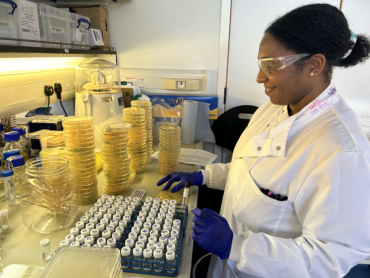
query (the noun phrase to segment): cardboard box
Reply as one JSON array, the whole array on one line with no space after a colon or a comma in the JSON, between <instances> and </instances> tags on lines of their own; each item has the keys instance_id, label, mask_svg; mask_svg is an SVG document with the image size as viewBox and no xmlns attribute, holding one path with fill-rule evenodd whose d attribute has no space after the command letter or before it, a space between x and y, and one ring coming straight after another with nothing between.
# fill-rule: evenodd
<instances>
[{"instance_id":1,"label":"cardboard box","mask_svg":"<svg viewBox=\"0 0 370 278\"><path fill-rule=\"evenodd\" d=\"M121 88L121 90L124 102L124 106L125 108L130 107L131 107L131 103L132 99L131 100L130 96L134 96L133 88L123 88L125 87Z\"/></svg>"},{"instance_id":2,"label":"cardboard box","mask_svg":"<svg viewBox=\"0 0 370 278\"><path fill-rule=\"evenodd\" d=\"M95 6L87 7L75 6L77 7L62 5L58 5L55 7L61 8L65 8L67 7L76 12L76 13L90 18L91 28L100 30L103 38L104 44L104 46L110 46L109 24L108 15L108 10L106 9L102 6Z\"/></svg>"}]
</instances>

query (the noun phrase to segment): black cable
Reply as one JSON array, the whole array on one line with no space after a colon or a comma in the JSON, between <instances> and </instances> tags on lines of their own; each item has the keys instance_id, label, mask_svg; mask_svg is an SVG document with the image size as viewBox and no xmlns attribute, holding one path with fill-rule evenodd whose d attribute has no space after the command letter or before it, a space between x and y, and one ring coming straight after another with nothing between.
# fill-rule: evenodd
<instances>
[{"instance_id":1,"label":"black cable","mask_svg":"<svg viewBox=\"0 0 370 278\"><path fill-rule=\"evenodd\" d=\"M66 112L60 99L59 100L60 104L64 112L66 117L68 117L67 113Z\"/></svg>"},{"instance_id":2,"label":"black cable","mask_svg":"<svg viewBox=\"0 0 370 278\"><path fill-rule=\"evenodd\" d=\"M47 115L49 109L50 101L50 97L48 94L48 103L47 108L44 115Z\"/></svg>"}]
</instances>

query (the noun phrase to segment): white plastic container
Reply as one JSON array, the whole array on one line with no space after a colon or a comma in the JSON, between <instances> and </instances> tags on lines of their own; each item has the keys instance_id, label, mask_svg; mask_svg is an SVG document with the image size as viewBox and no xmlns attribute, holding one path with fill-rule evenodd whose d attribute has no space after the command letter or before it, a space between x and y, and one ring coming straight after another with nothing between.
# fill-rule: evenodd
<instances>
[{"instance_id":1,"label":"white plastic container","mask_svg":"<svg viewBox=\"0 0 370 278\"><path fill-rule=\"evenodd\" d=\"M70 12L55 8L45 4L38 4L38 9L40 28L40 36L42 41L54 42L58 42L70 44L72 43L72 16ZM60 48L60 44L43 43L42 46L48 48ZM71 48L71 45L67 45L63 48Z\"/></svg>"},{"instance_id":2,"label":"white plastic container","mask_svg":"<svg viewBox=\"0 0 370 278\"><path fill-rule=\"evenodd\" d=\"M84 49L89 49L88 45L90 45L90 34L89 30L91 26L90 19L89 17L83 16L75 13L71 13L73 22L72 25L72 37L71 39L73 44L77 44L82 46L73 46L73 48Z\"/></svg>"},{"instance_id":3,"label":"white plastic container","mask_svg":"<svg viewBox=\"0 0 370 278\"><path fill-rule=\"evenodd\" d=\"M17 1L10 1L10 3L2 1L0 1L0 37L13 38L17 39L19 38L18 29L18 13L19 9L17 9ZM19 45L19 42L17 42L9 40L0 40L0 44L11 45Z\"/></svg>"}]
</instances>

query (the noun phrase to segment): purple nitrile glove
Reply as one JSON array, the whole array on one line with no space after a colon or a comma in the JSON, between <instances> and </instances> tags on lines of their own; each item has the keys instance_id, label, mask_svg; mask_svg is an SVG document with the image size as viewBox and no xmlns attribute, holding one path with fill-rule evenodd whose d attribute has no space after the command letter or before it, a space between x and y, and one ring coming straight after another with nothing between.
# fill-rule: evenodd
<instances>
[{"instance_id":1,"label":"purple nitrile glove","mask_svg":"<svg viewBox=\"0 0 370 278\"><path fill-rule=\"evenodd\" d=\"M193 231L192 236L193 240L197 242L199 246L200 246L207 251L212 253L218 256L223 260L229 257L230 252L233 238L233 233L226 219L211 210L207 209L202 210L197 208L192 210L195 215L193 219L194 224L192 228Z\"/></svg>"},{"instance_id":2,"label":"purple nitrile glove","mask_svg":"<svg viewBox=\"0 0 370 278\"><path fill-rule=\"evenodd\" d=\"M191 187L192 185L201 186L203 183L203 176L201 171L194 171L193 173L183 172L174 172L161 179L157 184L157 186L159 186L163 184L167 181L168 181L166 185L163 189L162 191L167 190L171 187L171 185L175 182L182 181L174 187L171 191L173 193L177 192L185 186L185 182L190 182Z\"/></svg>"}]
</instances>

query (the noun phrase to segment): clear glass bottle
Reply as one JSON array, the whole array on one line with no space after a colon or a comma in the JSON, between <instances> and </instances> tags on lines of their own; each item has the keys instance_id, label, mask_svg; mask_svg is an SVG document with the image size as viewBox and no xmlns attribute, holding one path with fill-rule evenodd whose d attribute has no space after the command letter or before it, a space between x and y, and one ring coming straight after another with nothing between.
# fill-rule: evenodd
<instances>
[{"instance_id":1,"label":"clear glass bottle","mask_svg":"<svg viewBox=\"0 0 370 278\"><path fill-rule=\"evenodd\" d=\"M2 155L3 155L4 160L3 162L3 166L4 170L9 169L7 166L7 162L6 164L7 158L8 158L12 156L20 155L20 150L14 149L13 150L9 150L3 151Z\"/></svg>"},{"instance_id":2,"label":"clear glass bottle","mask_svg":"<svg viewBox=\"0 0 370 278\"><path fill-rule=\"evenodd\" d=\"M42 259L46 261L50 260L51 256L50 249L50 243L49 239L44 239L40 241L40 245L42 249Z\"/></svg>"},{"instance_id":3,"label":"clear glass bottle","mask_svg":"<svg viewBox=\"0 0 370 278\"><path fill-rule=\"evenodd\" d=\"M153 259L154 265L153 263L153 268L158 268L153 270L158 273L163 271L163 265L158 265L160 264L164 264L163 251L159 249L157 249L153 252L154 256L154 261Z\"/></svg>"},{"instance_id":4,"label":"clear glass bottle","mask_svg":"<svg viewBox=\"0 0 370 278\"><path fill-rule=\"evenodd\" d=\"M142 249L138 247L137 247L133 249L133 257L132 268L135 270L141 270L142 266ZM137 262L134 262L135 261Z\"/></svg>"},{"instance_id":5,"label":"clear glass bottle","mask_svg":"<svg viewBox=\"0 0 370 278\"><path fill-rule=\"evenodd\" d=\"M130 260L129 262L131 251L130 247L125 246L125 248L124 246L121 250L122 261L122 265L121 263L122 268L127 269L130 267Z\"/></svg>"},{"instance_id":6,"label":"clear glass bottle","mask_svg":"<svg viewBox=\"0 0 370 278\"><path fill-rule=\"evenodd\" d=\"M166 254L166 268L168 273L174 273L176 268L176 257L175 252L171 251L168 251Z\"/></svg>"},{"instance_id":7,"label":"clear glass bottle","mask_svg":"<svg viewBox=\"0 0 370 278\"><path fill-rule=\"evenodd\" d=\"M9 228L9 224L8 217L9 211L6 209L2 209L4 210L0 210L2 222L2 229L5 230Z\"/></svg>"},{"instance_id":8,"label":"clear glass bottle","mask_svg":"<svg viewBox=\"0 0 370 278\"><path fill-rule=\"evenodd\" d=\"M11 128L11 131L17 131L20 135L20 143L25 147L27 152L28 158L31 158L31 145L29 140L26 136L26 131L22 128L18 127L15 127Z\"/></svg>"},{"instance_id":9,"label":"clear glass bottle","mask_svg":"<svg viewBox=\"0 0 370 278\"><path fill-rule=\"evenodd\" d=\"M1 159L4 165L4 163L3 150L5 146L4 135L4 128L2 124L0 122L0 161Z\"/></svg>"},{"instance_id":10,"label":"clear glass bottle","mask_svg":"<svg viewBox=\"0 0 370 278\"><path fill-rule=\"evenodd\" d=\"M14 206L18 204L16 195L14 178L14 174L13 170L9 169L1 172L0 174L3 181L8 206Z\"/></svg>"},{"instance_id":11,"label":"clear glass bottle","mask_svg":"<svg viewBox=\"0 0 370 278\"><path fill-rule=\"evenodd\" d=\"M143 254L144 258L143 259L143 270L148 272L152 270L152 249L146 248L148 249L144 249Z\"/></svg>"},{"instance_id":12,"label":"clear glass bottle","mask_svg":"<svg viewBox=\"0 0 370 278\"><path fill-rule=\"evenodd\" d=\"M19 133L15 131L12 131L4 134L4 139L6 143L3 151L16 149L20 150L20 155L24 156L25 162L29 159L26 148L20 143L20 137Z\"/></svg>"},{"instance_id":13,"label":"clear glass bottle","mask_svg":"<svg viewBox=\"0 0 370 278\"><path fill-rule=\"evenodd\" d=\"M7 159L8 168L13 170L14 174L15 188L17 197L20 201L21 198L19 185L20 187L20 181L25 177L26 173L26 169L25 160L23 156L21 155L15 155L17 156L12 156L8 158Z\"/></svg>"}]
</instances>

